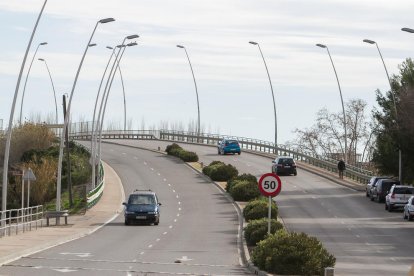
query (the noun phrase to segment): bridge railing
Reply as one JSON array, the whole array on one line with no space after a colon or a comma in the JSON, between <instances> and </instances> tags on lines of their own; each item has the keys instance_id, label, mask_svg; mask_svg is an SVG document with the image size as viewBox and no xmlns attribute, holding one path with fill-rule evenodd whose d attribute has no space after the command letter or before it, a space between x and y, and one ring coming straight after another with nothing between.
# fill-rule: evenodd
<instances>
[{"instance_id":1,"label":"bridge railing","mask_svg":"<svg viewBox=\"0 0 414 276\"><path fill-rule=\"evenodd\" d=\"M32 229L36 229L43 226L43 205L39 205L30 207L17 209L11 209L3 211L0 211L0 237L8 235L16 234L16 235L20 232L31 231Z\"/></svg>"},{"instance_id":2,"label":"bridge railing","mask_svg":"<svg viewBox=\"0 0 414 276\"><path fill-rule=\"evenodd\" d=\"M204 133L197 134L196 132L178 131L160 129L162 130L107 130L102 132L102 139L127 139L150 140L159 140L183 142L187 143L202 144L216 146L218 142L225 138L238 140L242 149L258 153L262 153L268 156L289 156L295 159L332 172L338 172L336 160L323 156L295 150L280 144L276 148L273 142L243 137ZM347 164L347 168L345 172L345 176L364 184L368 182L373 173L365 169ZM71 136L75 139L90 140L91 136L90 132L83 129L82 131L76 132L71 132Z\"/></svg>"}]
</instances>

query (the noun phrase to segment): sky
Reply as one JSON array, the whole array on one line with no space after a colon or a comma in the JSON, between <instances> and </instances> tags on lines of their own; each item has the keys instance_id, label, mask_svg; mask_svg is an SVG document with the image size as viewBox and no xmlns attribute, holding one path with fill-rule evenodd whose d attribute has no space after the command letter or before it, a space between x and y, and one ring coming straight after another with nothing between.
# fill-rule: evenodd
<instances>
[{"instance_id":1,"label":"sky","mask_svg":"<svg viewBox=\"0 0 414 276\"><path fill-rule=\"evenodd\" d=\"M186 128L190 121L197 121L197 102L194 84L189 64L183 49L177 48L176 44L185 45L192 64L198 88L201 126L205 132L274 141L274 110L268 77L258 47L247 43L254 40L259 43L267 64L275 95L278 143L283 144L296 138L293 130L310 128L315 122L317 111L325 107L332 112L342 112L341 102L335 75L326 50L315 46L318 42L328 46L337 72L344 100L361 99L367 102L368 115L376 107L375 90L387 91L389 86L383 65L375 45L363 43L362 39L371 39L378 43L390 75L399 74L398 65L414 53L414 35L400 30L404 27L414 28L412 17L414 1L406 0L385 1L381 0L324 0L211 0L207 1L185 0L82 0L61 1L48 0L29 53L19 91L14 118L18 121L24 83L31 60L39 43L49 42L39 48L28 78L23 107L23 118L30 119L36 114L55 116L55 104L51 82L45 64L36 58L46 59L56 91L60 122L62 122L62 95L71 91L82 55L96 22L102 18L113 17L117 21L98 25L93 41L97 46L89 48L74 91L71 112L73 121L91 121L99 85L111 52L105 47L119 45L127 35L138 34L137 46L127 48L120 65L125 87L127 115L133 129L159 127L161 121L174 125L183 124ZM44 0L0 0L0 35L2 43L0 54L0 121L5 129L8 122L21 64L36 20ZM117 74L109 96L105 122L123 126L124 110L121 81Z\"/></svg>"}]
</instances>

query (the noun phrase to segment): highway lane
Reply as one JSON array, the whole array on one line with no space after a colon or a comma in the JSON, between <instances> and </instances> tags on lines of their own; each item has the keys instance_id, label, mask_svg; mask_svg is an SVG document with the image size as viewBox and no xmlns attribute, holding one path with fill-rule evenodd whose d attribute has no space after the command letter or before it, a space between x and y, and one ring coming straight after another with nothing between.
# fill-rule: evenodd
<instances>
[{"instance_id":1,"label":"highway lane","mask_svg":"<svg viewBox=\"0 0 414 276\"><path fill-rule=\"evenodd\" d=\"M279 207L279 212L288 230L307 233L318 238L330 252L334 254L337 259L335 275L406 275L414 263L412 235L414 228L414 223L402 220L402 212L385 212L384 205L369 201L363 193L342 186L303 170L298 169L298 176L281 176L283 185L281 194L275 199ZM235 165L241 173L251 173L258 177L266 172L270 172L271 164L271 159L243 152L240 156L236 155L218 156L216 148L189 144L181 144L185 149L197 152L201 161L207 165L214 160L218 160ZM155 149L159 147L163 149L172 142L154 141L111 140L113 142Z\"/></svg>"},{"instance_id":2,"label":"highway lane","mask_svg":"<svg viewBox=\"0 0 414 276\"><path fill-rule=\"evenodd\" d=\"M27 275L33 273L37 275L54 275L67 272L78 275L244 275L251 274L241 265L238 238L238 218L236 210L217 187L175 158L154 152L113 145L104 144L103 149L104 160L115 169L123 183L126 196L135 189L150 189L156 192L162 205L159 226L124 226L123 214L93 234L20 259L0 268L0 275Z\"/></svg>"}]
</instances>

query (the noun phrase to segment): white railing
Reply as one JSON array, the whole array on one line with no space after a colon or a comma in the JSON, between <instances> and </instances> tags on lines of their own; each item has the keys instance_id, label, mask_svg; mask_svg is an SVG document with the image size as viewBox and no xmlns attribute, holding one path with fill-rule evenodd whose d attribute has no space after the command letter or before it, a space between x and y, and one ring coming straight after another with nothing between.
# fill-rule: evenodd
<instances>
[{"instance_id":1,"label":"white railing","mask_svg":"<svg viewBox=\"0 0 414 276\"><path fill-rule=\"evenodd\" d=\"M0 211L0 237L8 235L16 234L16 235L20 232L31 231L32 229L36 229L43 226L43 205L36 206L18 209L13 209L2 211Z\"/></svg>"}]
</instances>

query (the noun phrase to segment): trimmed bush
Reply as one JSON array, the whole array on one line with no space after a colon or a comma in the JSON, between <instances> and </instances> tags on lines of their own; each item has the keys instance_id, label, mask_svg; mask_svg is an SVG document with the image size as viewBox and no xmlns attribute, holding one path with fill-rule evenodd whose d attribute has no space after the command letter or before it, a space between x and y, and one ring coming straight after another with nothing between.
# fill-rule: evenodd
<instances>
[{"instance_id":1,"label":"trimmed bush","mask_svg":"<svg viewBox=\"0 0 414 276\"><path fill-rule=\"evenodd\" d=\"M248 222L251 220L259 219L268 217L268 199L263 197L261 198L250 201L244 208L243 211L243 215L246 221ZM271 218L277 219L278 210L275 202L272 199L271 214Z\"/></svg>"},{"instance_id":2,"label":"trimmed bush","mask_svg":"<svg viewBox=\"0 0 414 276\"><path fill-rule=\"evenodd\" d=\"M196 162L199 160L198 155L194 152L190 152L183 149L182 147L175 143L172 144L167 146L165 151L166 151L168 155L176 156L185 162Z\"/></svg>"},{"instance_id":3,"label":"trimmed bush","mask_svg":"<svg viewBox=\"0 0 414 276\"><path fill-rule=\"evenodd\" d=\"M182 150L178 153L178 157L184 161L185 162L197 162L199 160L198 156L195 152L191 152L183 150Z\"/></svg>"},{"instance_id":4,"label":"trimmed bush","mask_svg":"<svg viewBox=\"0 0 414 276\"><path fill-rule=\"evenodd\" d=\"M226 165L226 164L220 161L212 161L208 166L203 168L203 173L208 176L214 181L227 181L237 176L238 172L236 168L230 164Z\"/></svg>"},{"instance_id":5,"label":"trimmed bush","mask_svg":"<svg viewBox=\"0 0 414 276\"><path fill-rule=\"evenodd\" d=\"M261 194L258 186L257 183L251 182L247 180L236 180L238 181L234 181L229 192L235 201L248 201L259 197Z\"/></svg>"},{"instance_id":6,"label":"trimmed bush","mask_svg":"<svg viewBox=\"0 0 414 276\"><path fill-rule=\"evenodd\" d=\"M236 181L245 180L249 181L250 182L254 182L255 184L259 183L257 182L257 178L253 175L244 173L244 174L238 176L234 178L227 181L226 190L228 193L230 190L230 189Z\"/></svg>"},{"instance_id":7,"label":"trimmed bush","mask_svg":"<svg viewBox=\"0 0 414 276\"><path fill-rule=\"evenodd\" d=\"M246 241L249 246L255 246L259 241L264 240L267 235L268 227L268 219L266 218L261 218L263 219L255 220L251 220L248 224L244 229L244 234ZM278 221L275 219L271 219L271 223L270 232L272 234L276 233L278 230L283 229L283 225Z\"/></svg>"},{"instance_id":8,"label":"trimmed bush","mask_svg":"<svg viewBox=\"0 0 414 276\"><path fill-rule=\"evenodd\" d=\"M273 234L269 235L266 239L258 243L252 254L252 262L261 269L267 272L280 275L324 275L324 268L335 266L336 258L325 249L320 241L303 233L289 233L284 230L280 230Z\"/></svg>"}]
</instances>

